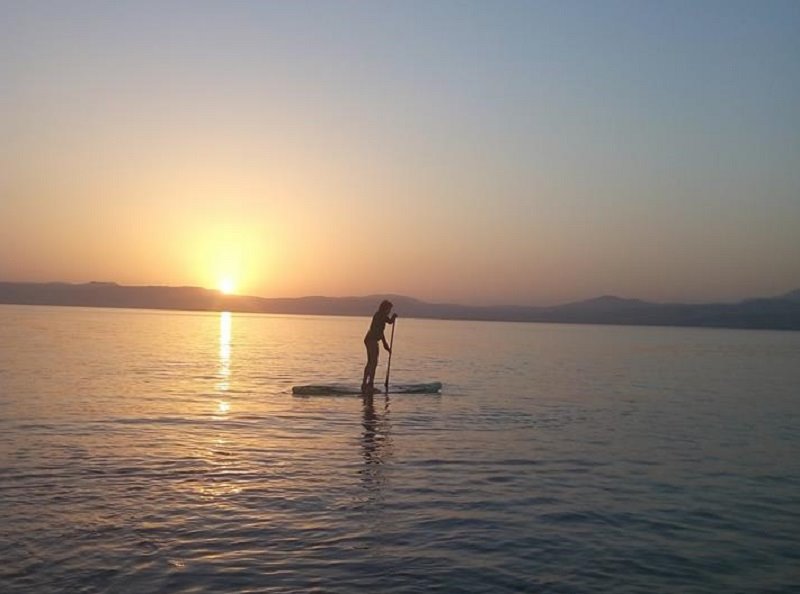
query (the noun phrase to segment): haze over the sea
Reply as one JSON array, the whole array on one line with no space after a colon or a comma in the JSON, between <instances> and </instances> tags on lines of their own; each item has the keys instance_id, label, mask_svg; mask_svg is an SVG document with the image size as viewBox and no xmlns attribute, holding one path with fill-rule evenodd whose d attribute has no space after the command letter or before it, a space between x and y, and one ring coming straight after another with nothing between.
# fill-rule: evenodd
<instances>
[{"instance_id":1,"label":"haze over the sea","mask_svg":"<svg viewBox=\"0 0 800 594\"><path fill-rule=\"evenodd\" d=\"M796 2L253 2L92 2L62 3L4 2L0 8L0 281L113 281L128 284L196 285L262 296L405 294L423 299L460 302L550 304L610 294L660 301L726 301L756 295L777 295L800 286L800 3Z\"/></svg>"}]
</instances>

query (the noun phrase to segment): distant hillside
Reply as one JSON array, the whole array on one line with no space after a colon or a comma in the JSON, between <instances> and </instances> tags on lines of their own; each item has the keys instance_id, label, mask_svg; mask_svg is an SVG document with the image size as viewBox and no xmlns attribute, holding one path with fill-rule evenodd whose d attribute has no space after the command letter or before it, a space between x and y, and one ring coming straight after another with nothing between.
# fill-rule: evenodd
<instances>
[{"instance_id":1,"label":"distant hillside","mask_svg":"<svg viewBox=\"0 0 800 594\"><path fill-rule=\"evenodd\" d=\"M370 316L381 299L388 298L394 302L396 311L404 317L497 321L674 326L800 330L800 289L778 297L749 299L737 303L687 304L665 304L608 296L551 307L515 306L470 306L454 304L430 303L399 295L377 295L337 298L316 296L297 298L264 298L249 296L223 295L216 291L194 287L133 286L94 282L85 284L0 282L0 304L13 304L130 308L207 311L225 311L283 314Z\"/></svg>"},{"instance_id":2,"label":"distant hillside","mask_svg":"<svg viewBox=\"0 0 800 594\"><path fill-rule=\"evenodd\" d=\"M796 301L800 301L800 289L792 291L791 291L785 294L780 297L782 299Z\"/></svg>"}]
</instances>

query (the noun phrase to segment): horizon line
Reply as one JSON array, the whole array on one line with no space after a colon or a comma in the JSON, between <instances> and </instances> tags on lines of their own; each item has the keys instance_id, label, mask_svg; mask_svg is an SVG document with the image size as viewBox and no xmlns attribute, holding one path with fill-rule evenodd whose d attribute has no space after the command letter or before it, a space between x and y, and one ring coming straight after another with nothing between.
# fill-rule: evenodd
<instances>
[{"instance_id":1,"label":"horizon line","mask_svg":"<svg viewBox=\"0 0 800 594\"><path fill-rule=\"evenodd\" d=\"M195 289L217 294L224 299L250 298L268 300L337 299L398 298L411 300L431 305L466 307L486 309L491 308L540 308L544 309L604 300L614 300L656 305L696 305L735 304L757 299L778 299L799 292L800 288L790 289L777 295L744 297L728 301L653 301L607 293L591 297L574 299L549 305L537 305L517 303L471 304L449 301L427 300L405 294L389 292L357 295L353 294L338 296L315 294L296 296L266 296L238 293L225 293L220 290L197 285L133 284L123 284L116 281L102 281L94 280L81 282L63 281L16 281L0 280L0 284L88 286L92 285L128 288Z\"/></svg>"}]
</instances>

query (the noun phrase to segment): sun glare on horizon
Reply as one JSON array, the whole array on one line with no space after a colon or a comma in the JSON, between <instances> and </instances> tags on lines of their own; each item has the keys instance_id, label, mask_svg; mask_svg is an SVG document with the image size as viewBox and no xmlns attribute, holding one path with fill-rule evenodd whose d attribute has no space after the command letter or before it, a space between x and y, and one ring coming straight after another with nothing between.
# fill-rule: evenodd
<instances>
[{"instance_id":1,"label":"sun glare on horizon","mask_svg":"<svg viewBox=\"0 0 800 594\"><path fill-rule=\"evenodd\" d=\"M219 285L219 291L224 294L229 295L235 293L235 285L233 279L229 277L227 277L220 280Z\"/></svg>"}]
</instances>

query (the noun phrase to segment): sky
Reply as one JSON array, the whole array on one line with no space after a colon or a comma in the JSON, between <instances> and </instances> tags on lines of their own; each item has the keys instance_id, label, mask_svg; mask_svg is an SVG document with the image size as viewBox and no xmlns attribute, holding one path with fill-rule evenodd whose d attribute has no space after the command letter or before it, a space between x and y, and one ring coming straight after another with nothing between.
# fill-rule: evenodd
<instances>
[{"instance_id":1,"label":"sky","mask_svg":"<svg viewBox=\"0 0 800 594\"><path fill-rule=\"evenodd\" d=\"M610 294L660 301L725 301L787 292L800 286L800 2L707 1L493 2L305 2L14 2L0 1L0 280L193 285L264 296L403 294L429 300L482 304L552 304Z\"/></svg>"}]
</instances>

